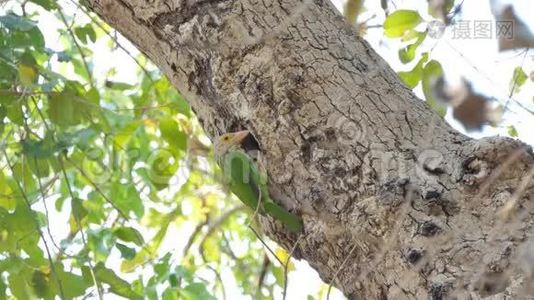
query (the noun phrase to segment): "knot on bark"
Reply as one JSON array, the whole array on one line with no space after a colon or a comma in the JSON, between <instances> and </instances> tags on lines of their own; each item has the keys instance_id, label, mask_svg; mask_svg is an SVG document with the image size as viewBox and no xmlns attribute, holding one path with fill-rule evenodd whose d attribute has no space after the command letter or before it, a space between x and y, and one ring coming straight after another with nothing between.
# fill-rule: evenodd
<instances>
[{"instance_id":1,"label":"knot on bark","mask_svg":"<svg viewBox=\"0 0 534 300\"><path fill-rule=\"evenodd\" d=\"M410 248L404 253L404 257L406 260L408 262L413 265L417 264L423 256L424 254L424 250L420 249L416 249Z\"/></svg>"},{"instance_id":2,"label":"knot on bark","mask_svg":"<svg viewBox=\"0 0 534 300\"><path fill-rule=\"evenodd\" d=\"M481 184L493 174L500 173L511 174L505 177L511 177L510 175L518 170L516 163L525 165L519 167L519 170L526 169L528 164L532 162L534 155L531 147L520 141L505 137L490 137L471 141L464 149L464 157L466 157L463 163L463 176L462 181L467 185L472 186Z\"/></svg>"},{"instance_id":3,"label":"knot on bark","mask_svg":"<svg viewBox=\"0 0 534 300\"><path fill-rule=\"evenodd\" d=\"M464 175L463 180L465 184L470 186L477 185L481 183L489 176L490 170L487 162L476 158L472 158L472 159L465 162L464 169Z\"/></svg>"},{"instance_id":4,"label":"knot on bark","mask_svg":"<svg viewBox=\"0 0 534 300\"><path fill-rule=\"evenodd\" d=\"M445 298L452 290L453 289L453 285L450 281L444 280L443 281L439 280L441 281L436 281L431 284L430 291L430 299L433 300L441 300Z\"/></svg>"},{"instance_id":5,"label":"knot on bark","mask_svg":"<svg viewBox=\"0 0 534 300\"><path fill-rule=\"evenodd\" d=\"M425 221L420 225L418 229L418 233L426 237L430 237L435 235L442 231L442 230L438 225L431 221Z\"/></svg>"},{"instance_id":6,"label":"knot on bark","mask_svg":"<svg viewBox=\"0 0 534 300\"><path fill-rule=\"evenodd\" d=\"M485 272L478 280L475 285L475 290L477 290L482 297L488 297L502 292L506 290L510 283L510 279L507 272Z\"/></svg>"},{"instance_id":7,"label":"knot on bark","mask_svg":"<svg viewBox=\"0 0 534 300\"><path fill-rule=\"evenodd\" d=\"M385 182L378 187L377 195L377 199L380 204L386 206L395 207L399 205L404 201L407 194L407 186L409 183L409 178L396 178L390 179Z\"/></svg>"}]
</instances>

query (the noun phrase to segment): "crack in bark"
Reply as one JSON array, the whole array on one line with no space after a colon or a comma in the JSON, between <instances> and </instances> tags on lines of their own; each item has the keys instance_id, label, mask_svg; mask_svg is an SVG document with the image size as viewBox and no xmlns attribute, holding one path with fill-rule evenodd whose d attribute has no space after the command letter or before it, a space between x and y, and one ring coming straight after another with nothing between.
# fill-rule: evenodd
<instances>
[{"instance_id":1,"label":"crack in bark","mask_svg":"<svg viewBox=\"0 0 534 300\"><path fill-rule=\"evenodd\" d=\"M521 273L513 262L517 249L532 231L534 221L514 223L509 235L486 236L488 232L508 232L494 225L497 213L507 200L503 191L512 191L534 162L531 150L522 151L513 162L508 163L507 155L525 146L518 142L501 138L492 138L474 141L454 131L399 81L398 76L342 18L328 1L304 0L297 3L281 0L218 0L165 2L153 7L141 0L92 0L94 10L129 38L160 67L191 104L208 135L212 136L230 130L245 128L252 130L265 153L273 194L284 205L301 213L305 221L305 236L294 254L307 260L327 283L333 277L353 246L359 245L350 266L338 272L336 284L351 299L386 299L401 295L405 297L440 299L471 291L479 284L484 292L514 295L520 288ZM485 287L483 278L497 275L485 272L487 268L505 269L518 275L504 287ZM273 238L289 250L296 238L271 220L262 218L262 223ZM528 185L519 209L529 213L514 215L525 220L530 213L527 199L533 200L534 187ZM403 249L420 249L422 255L413 263L407 263ZM492 249L511 249L509 255L492 255ZM437 164L423 156L429 151L439 157ZM383 250L389 239L395 238L395 246ZM476 170L475 161L486 167ZM499 164L508 164L504 170L499 170ZM377 256L383 259L378 263L372 263ZM478 179L469 176L481 173Z\"/></svg>"}]
</instances>

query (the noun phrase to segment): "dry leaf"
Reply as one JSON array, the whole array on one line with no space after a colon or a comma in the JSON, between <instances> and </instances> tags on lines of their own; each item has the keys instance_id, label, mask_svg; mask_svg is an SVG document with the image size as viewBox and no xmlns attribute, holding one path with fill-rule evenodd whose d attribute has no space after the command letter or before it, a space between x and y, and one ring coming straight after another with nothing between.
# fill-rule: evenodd
<instances>
[{"instance_id":1,"label":"dry leaf","mask_svg":"<svg viewBox=\"0 0 534 300\"><path fill-rule=\"evenodd\" d=\"M463 80L459 86L451 88L441 87L442 92L439 92L441 101L453 107L453 117L461 123L467 131L481 130L482 126L489 123L495 123L499 121L502 115L502 111L500 107L494 107L492 104L490 99L483 95L474 92L470 83L465 80Z\"/></svg>"},{"instance_id":2,"label":"dry leaf","mask_svg":"<svg viewBox=\"0 0 534 300\"><path fill-rule=\"evenodd\" d=\"M534 36L526 24L520 19L516 15L513 7L510 5L504 8L501 13L497 17L496 32L499 43L499 50L502 51L514 49L534 47Z\"/></svg>"}]
</instances>

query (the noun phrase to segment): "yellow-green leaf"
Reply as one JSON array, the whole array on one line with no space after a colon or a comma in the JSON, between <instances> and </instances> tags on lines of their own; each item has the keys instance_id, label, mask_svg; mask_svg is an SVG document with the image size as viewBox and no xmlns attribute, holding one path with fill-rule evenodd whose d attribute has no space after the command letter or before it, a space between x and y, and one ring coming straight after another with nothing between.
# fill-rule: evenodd
<instances>
[{"instance_id":1,"label":"yellow-green leaf","mask_svg":"<svg viewBox=\"0 0 534 300\"><path fill-rule=\"evenodd\" d=\"M435 93L434 89L436 88L436 82L439 78L443 76L443 70L441 65L438 61L432 60L427 63L423 70L422 78L421 82L424 95L425 95L426 101L432 109L438 113L441 117L445 116L447 110L446 106L438 102L438 100L434 97Z\"/></svg>"},{"instance_id":2,"label":"yellow-green leaf","mask_svg":"<svg viewBox=\"0 0 534 300\"><path fill-rule=\"evenodd\" d=\"M518 137L518 133L516 128L512 125L508 126L508 134L512 137Z\"/></svg>"},{"instance_id":3,"label":"yellow-green leaf","mask_svg":"<svg viewBox=\"0 0 534 300\"><path fill-rule=\"evenodd\" d=\"M294 264L290 261L291 258L288 252L282 248L278 247L275 251L275 254L277 257L283 264L288 266L287 271L293 271L295 268Z\"/></svg>"},{"instance_id":4,"label":"yellow-green leaf","mask_svg":"<svg viewBox=\"0 0 534 300\"><path fill-rule=\"evenodd\" d=\"M528 78L527 74L525 72L521 66L518 66L514 69L512 81L510 83L510 90L515 93L519 91L521 86L525 84Z\"/></svg>"},{"instance_id":5,"label":"yellow-green leaf","mask_svg":"<svg viewBox=\"0 0 534 300\"><path fill-rule=\"evenodd\" d=\"M0 207L4 208L8 211L13 211L16 207L16 202L15 195L8 184L6 179L2 171L0 171Z\"/></svg>"},{"instance_id":6,"label":"yellow-green leaf","mask_svg":"<svg viewBox=\"0 0 534 300\"><path fill-rule=\"evenodd\" d=\"M34 84L36 82L38 75L38 73L35 67L33 66L28 65L24 64L19 64L18 67L18 72L19 78L22 84L26 86L30 86Z\"/></svg>"},{"instance_id":7,"label":"yellow-green leaf","mask_svg":"<svg viewBox=\"0 0 534 300\"><path fill-rule=\"evenodd\" d=\"M384 23L384 33L387 37L391 37L393 38L398 37L402 37L405 33L407 31L414 28L422 22L422 18L417 11L411 10L398 10L393 13L389 15L386 19Z\"/></svg>"},{"instance_id":8,"label":"yellow-green leaf","mask_svg":"<svg viewBox=\"0 0 534 300\"><path fill-rule=\"evenodd\" d=\"M98 281L108 284L111 292L117 295L124 297L128 299L143 299L142 296L133 291L129 283L118 276L117 276L115 272L110 269L106 268L103 263L98 263L94 268L94 272L96 277Z\"/></svg>"}]
</instances>

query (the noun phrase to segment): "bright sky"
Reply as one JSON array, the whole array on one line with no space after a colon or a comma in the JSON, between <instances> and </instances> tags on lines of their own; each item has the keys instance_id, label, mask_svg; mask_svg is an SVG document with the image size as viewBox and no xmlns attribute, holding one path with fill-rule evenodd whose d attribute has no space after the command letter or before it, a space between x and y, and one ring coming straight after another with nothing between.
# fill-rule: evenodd
<instances>
[{"instance_id":1,"label":"bright sky","mask_svg":"<svg viewBox=\"0 0 534 300\"><path fill-rule=\"evenodd\" d=\"M441 62L447 75L454 80L462 76L473 81L475 89L479 92L496 98L503 105L509 98L510 81L514 67L522 64L525 70L532 71L534 67L533 59L528 56L524 58L516 52L498 53L495 39L485 40L457 40L450 37L452 33L448 32L441 40L427 39L421 47L427 51L433 47L430 58ZM126 54L121 52L110 52L106 41L101 41L92 47L93 51L100 54L95 56L94 71L96 76L104 75L111 66L117 69L115 80L134 83L137 79L134 69L136 66ZM505 114L505 121L497 129L486 126L482 132L470 135L476 137L500 134L506 135L508 125L514 123L522 140L534 145L534 119L532 115L512 103L510 108L513 112ZM316 295L322 283L316 272L303 261L295 261L296 271L289 273L288 299L306 299L307 294ZM398 58L399 43L383 37L382 29L369 29L366 38L380 55L397 71L410 70L414 65L403 65ZM493 20L488 1L464 1L463 20ZM163 252L175 249L182 250L192 228L187 226L179 231L175 228L169 233L176 238L167 239L160 250ZM58 50L62 48L55 28L62 26L53 18L41 17L40 24L47 24L45 35L48 42L57 41L46 46ZM525 21L534 29L534 19L527 14L534 11L534 1L528 0L512 1ZM381 24L384 18L379 1L367 1L368 9L359 19L364 20L372 17L370 12L380 12L380 16L375 16L368 25ZM224 278L229 299L251 299L240 295L238 285L234 282L232 274L227 274ZM519 101L524 101L529 108L534 110L532 98L534 84L530 83L513 97ZM427 1L420 0L394 1L398 8L415 9ZM56 224L52 221L50 225L55 235L59 237L65 236L69 229L63 224ZM333 291L329 299L345 299L338 291ZM128 42L121 38L120 42L133 52L138 53ZM446 118L458 130L463 131L462 127L454 120ZM341 10L343 0L333 0L334 4ZM424 98L419 86L416 91L420 97ZM65 7L71 7L70 2L66 2ZM280 290L279 292L277 299L282 299ZM424 12L426 8L420 11L425 18ZM79 11L77 17L83 18ZM64 216L58 219L65 220ZM118 265L118 259L114 262Z\"/></svg>"}]
</instances>

